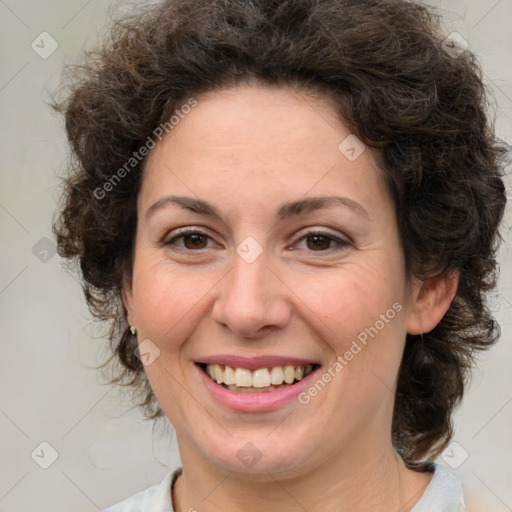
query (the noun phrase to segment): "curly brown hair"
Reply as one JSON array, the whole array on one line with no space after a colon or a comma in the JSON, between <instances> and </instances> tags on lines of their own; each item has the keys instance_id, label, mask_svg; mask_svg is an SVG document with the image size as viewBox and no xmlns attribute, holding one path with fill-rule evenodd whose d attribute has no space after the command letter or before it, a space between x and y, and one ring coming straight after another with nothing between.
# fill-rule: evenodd
<instances>
[{"instance_id":1,"label":"curly brown hair","mask_svg":"<svg viewBox=\"0 0 512 512\"><path fill-rule=\"evenodd\" d=\"M394 200L408 276L424 279L459 272L458 290L451 306L435 329L420 336L408 335L398 380L392 429L394 446L410 468L419 469L441 452L452 436L452 412L462 397L476 352L494 344L500 331L485 301L495 285L498 230L506 202L502 168L505 148L494 135L487 113L486 93L479 65L469 49L459 56L446 51L439 16L429 7L403 0L170 0L146 6L116 20L101 48L87 54L84 63L71 69L71 82L64 98L53 106L65 115L66 129L74 158L65 184L62 210L54 225L60 255L80 263L86 300L96 318L106 321L117 370L114 381L137 389L148 418L162 415L135 351L121 297L122 276L130 275L137 218L136 205L145 158L140 161L105 193L97 193L152 135L153 131L192 96L255 79L263 84L289 84L333 100L340 117L364 143L376 149Z\"/></svg>"}]
</instances>

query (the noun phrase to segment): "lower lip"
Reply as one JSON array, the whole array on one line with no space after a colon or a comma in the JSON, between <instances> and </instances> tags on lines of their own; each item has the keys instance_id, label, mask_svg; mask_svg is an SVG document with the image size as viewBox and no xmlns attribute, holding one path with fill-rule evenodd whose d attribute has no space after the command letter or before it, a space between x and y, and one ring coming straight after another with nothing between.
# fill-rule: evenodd
<instances>
[{"instance_id":1,"label":"lower lip","mask_svg":"<svg viewBox=\"0 0 512 512\"><path fill-rule=\"evenodd\" d=\"M225 407L238 412L265 412L275 410L296 399L299 394L307 389L317 372L321 368L317 368L301 380L293 385L284 387L275 391L267 392L240 393L229 390L218 384L208 377L201 367L196 364L204 385L216 402Z\"/></svg>"}]
</instances>

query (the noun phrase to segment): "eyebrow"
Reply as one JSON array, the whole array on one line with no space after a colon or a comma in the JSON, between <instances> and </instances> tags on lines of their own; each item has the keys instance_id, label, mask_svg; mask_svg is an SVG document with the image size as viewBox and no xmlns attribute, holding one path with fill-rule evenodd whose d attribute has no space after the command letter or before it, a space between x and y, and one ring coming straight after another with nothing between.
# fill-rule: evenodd
<instances>
[{"instance_id":1,"label":"eyebrow","mask_svg":"<svg viewBox=\"0 0 512 512\"><path fill-rule=\"evenodd\" d=\"M345 197L335 196L324 196L322 197L311 197L285 203L278 209L277 216L279 220L288 219L303 214L309 213L316 210L337 205L342 205L348 207L360 215L368 219L369 217L368 213L360 204L353 200ZM161 198L149 207L145 215L147 220L158 211L169 204L176 204L187 210L221 220L221 215L217 208L204 200L184 196L168 195Z\"/></svg>"}]
</instances>

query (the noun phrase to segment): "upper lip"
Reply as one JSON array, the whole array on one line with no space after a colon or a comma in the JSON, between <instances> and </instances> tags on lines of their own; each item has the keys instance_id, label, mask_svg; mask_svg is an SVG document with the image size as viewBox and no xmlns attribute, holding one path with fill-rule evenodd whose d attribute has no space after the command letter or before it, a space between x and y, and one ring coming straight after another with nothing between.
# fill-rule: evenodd
<instances>
[{"instance_id":1,"label":"upper lip","mask_svg":"<svg viewBox=\"0 0 512 512\"><path fill-rule=\"evenodd\" d=\"M273 356L269 355L250 357L246 357L223 354L219 354L202 358L196 362L200 364L223 364L235 368L241 368L248 369L252 371L262 368L291 365L295 366L312 364L315 365L321 365L318 361L307 359L285 356Z\"/></svg>"}]
</instances>

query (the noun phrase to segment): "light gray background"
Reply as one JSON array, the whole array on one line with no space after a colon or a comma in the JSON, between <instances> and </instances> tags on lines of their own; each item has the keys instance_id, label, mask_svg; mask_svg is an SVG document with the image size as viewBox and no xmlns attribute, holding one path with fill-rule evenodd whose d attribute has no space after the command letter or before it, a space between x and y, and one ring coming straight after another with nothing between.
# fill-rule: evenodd
<instances>
[{"instance_id":1,"label":"light gray background","mask_svg":"<svg viewBox=\"0 0 512 512\"><path fill-rule=\"evenodd\" d=\"M83 49L92 45L105 25L111 2L103 0L58 0L34 1L0 0L0 116L2 120L0 198L1 249L0 254L0 446L0 512L43 512L96 511L154 483L180 462L173 430L164 435L152 434L151 425L116 391L102 384L94 366L103 361L106 346L86 309L78 282L63 270L60 258L52 253L51 221L56 207L58 176L65 170L67 150L61 119L43 102L59 82L63 63L72 63ZM494 302L502 329L502 342L481 358L470 389L455 419L455 444L445 453L444 462L464 481L473 511L512 511L512 452L511 319L512 307L511 214L509 206L504 231L506 242L500 253L501 272L499 293ZM482 61L486 84L494 91L497 134L510 144L512 140L512 1L444 0L431 3L444 11L448 32L458 31ZM30 45L45 30L59 43L57 51L43 59ZM47 441L59 456L47 470L38 465L50 462L51 449L39 444ZM39 52L50 51L49 38Z\"/></svg>"}]
</instances>

